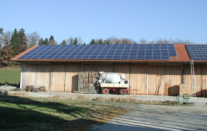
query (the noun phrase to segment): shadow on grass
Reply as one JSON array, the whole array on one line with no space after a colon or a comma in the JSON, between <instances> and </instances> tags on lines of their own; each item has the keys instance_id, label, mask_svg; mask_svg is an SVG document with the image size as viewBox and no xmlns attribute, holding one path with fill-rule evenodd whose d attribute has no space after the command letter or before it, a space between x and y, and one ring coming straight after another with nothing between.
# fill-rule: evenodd
<instances>
[{"instance_id":1,"label":"shadow on grass","mask_svg":"<svg viewBox=\"0 0 207 131\"><path fill-rule=\"evenodd\" d=\"M0 124L1 130L41 130L46 129L52 127L59 127L60 129L59 125L70 122L70 125L73 120L74 120L78 118L83 118L85 113L90 112L92 112L92 110L88 108L83 107L71 106L63 104L56 102L43 102L32 100L31 99L12 96L0 96ZM76 121L77 124L85 119L81 119ZM90 119L91 123L96 123L96 121L91 121ZM73 127L77 125L74 123Z\"/></svg>"}]
</instances>

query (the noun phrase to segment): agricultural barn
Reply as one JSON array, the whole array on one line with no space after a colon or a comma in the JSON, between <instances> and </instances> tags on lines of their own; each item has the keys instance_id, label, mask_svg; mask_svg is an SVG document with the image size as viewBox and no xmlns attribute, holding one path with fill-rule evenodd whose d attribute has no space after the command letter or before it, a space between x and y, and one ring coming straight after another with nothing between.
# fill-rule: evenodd
<instances>
[{"instance_id":1,"label":"agricultural barn","mask_svg":"<svg viewBox=\"0 0 207 131\"><path fill-rule=\"evenodd\" d=\"M79 72L85 72L89 71L100 72L98 71L110 72L125 73L126 77L126 80L130 80L130 94L136 95L181 95L187 93L202 97L207 95L207 45L162 44L114 44L110 45L40 45L36 45L17 56L11 60L21 62L21 83L20 87L24 88L29 85L33 85L35 86L42 85L46 86L46 90L52 92L72 92L78 90L78 76Z\"/></svg>"}]
</instances>

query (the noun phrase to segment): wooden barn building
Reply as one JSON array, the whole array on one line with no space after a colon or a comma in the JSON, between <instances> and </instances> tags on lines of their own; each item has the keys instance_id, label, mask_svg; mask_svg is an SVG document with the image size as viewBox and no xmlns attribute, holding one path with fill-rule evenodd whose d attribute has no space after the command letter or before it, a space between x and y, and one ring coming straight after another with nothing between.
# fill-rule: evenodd
<instances>
[{"instance_id":1,"label":"wooden barn building","mask_svg":"<svg viewBox=\"0 0 207 131\"><path fill-rule=\"evenodd\" d=\"M21 83L20 87L24 88L28 85L35 85L33 86L44 85L48 91L53 92L72 92L78 90L78 73L80 72L93 71L98 72L100 71L125 73L127 80L130 79L130 90L136 89L136 91L130 91L130 94L137 95L177 95L185 93L191 94L191 66L190 62L191 60L189 52L184 44L174 44L173 46L176 52L176 56L169 56L169 58L164 60L160 57L157 59L150 58L148 59L136 59L139 54L137 54L135 59L126 59L126 57L121 58L117 59L110 58L106 59L97 59L100 57L92 58L76 57L77 53L71 57L64 58L60 56L67 56L71 55L72 51L76 49L79 54L83 55L84 53L81 54L83 46L96 50L98 49L102 50L106 46L114 46L112 45L42 45L40 46L36 45L22 53L12 59L12 61L16 61L21 62L21 77L20 79ZM196 96L201 97L207 97L207 60L194 60L194 74L196 92ZM93 53L92 52L88 52L89 55ZM134 50L133 46L130 50ZM95 49L94 46L98 47ZM56 50L57 52L53 51Z\"/></svg>"}]
</instances>

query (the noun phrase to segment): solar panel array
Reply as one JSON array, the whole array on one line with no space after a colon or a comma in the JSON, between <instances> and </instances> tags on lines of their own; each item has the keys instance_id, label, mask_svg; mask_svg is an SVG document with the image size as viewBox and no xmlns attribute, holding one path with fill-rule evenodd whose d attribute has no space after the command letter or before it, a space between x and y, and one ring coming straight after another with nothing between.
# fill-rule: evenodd
<instances>
[{"instance_id":1,"label":"solar panel array","mask_svg":"<svg viewBox=\"0 0 207 131\"><path fill-rule=\"evenodd\" d=\"M19 58L20 59L106 59L111 60L109 59L116 60L169 60L169 56L177 56L175 48L173 44L111 44L107 45L41 45L35 48Z\"/></svg>"},{"instance_id":2,"label":"solar panel array","mask_svg":"<svg viewBox=\"0 0 207 131\"><path fill-rule=\"evenodd\" d=\"M203 60L201 61L206 60L207 60L207 45L186 45L186 47L191 59L194 60Z\"/></svg>"}]
</instances>

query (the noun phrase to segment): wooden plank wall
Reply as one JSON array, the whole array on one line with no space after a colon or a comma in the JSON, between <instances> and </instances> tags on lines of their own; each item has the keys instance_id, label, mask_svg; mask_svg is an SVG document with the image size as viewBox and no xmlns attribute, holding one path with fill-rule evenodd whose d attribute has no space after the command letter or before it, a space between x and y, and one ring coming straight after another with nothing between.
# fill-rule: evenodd
<instances>
[{"instance_id":1,"label":"wooden plank wall","mask_svg":"<svg viewBox=\"0 0 207 131\"><path fill-rule=\"evenodd\" d=\"M147 66L144 64L131 64L130 82L130 89L135 90L139 90L137 91L130 91L130 94L139 95L145 95L146 93L146 84L147 80L146 82L147 74L146 76Z\"/></svg>"},{"instance_id":2,"label":"wooden plank wall","mask_svg":"<svg viewBox=\"0 0 207 131\"><path fill-rule=\"evenodd\" d=\"M181 82L181 66L167 66L148 65L148 94L151 95L178 95L179 93L179 85ZM165 87L167 83L170 83L171 86L166 90L168 91L166 94L165 89Z\"/></svg>"},{"instance_id":3,"label":"wooden plank wall","mask_svg":"<svg viewBox=\"0 0 207 131\"><path fill-rule=\"evenodd\" d=\"M202 68L202 78L203 76L202 81L202 96L207 97L207 65L203 65Z\"/></svg>"},{"instance_id":4,"label":"wooden plank wall","mask_svg":"<svg viewBox=\"0 0 207 131\"><path fill-rule=\"evenodd\" d=\"M66 64L66 79L65 88L65 92L69 92L78 91L78 72L81 71L81 65L79 64Z\"/></svg>"},{"instance_id":5,"label":"wooden plank wall","mask_svg":"<svg viewBox=\"0 0 207 131\"><path fill-rule=\"evenodd\" d=\"M31 85L35 86L42 85L46 86L46 90L49 90L49 65L44 65L28 64L24 64L20 65L22 66L22 88L26 88L27 85Z\"/></svg>"},{"instance_id":6,"label":"wooden plank wall","mask_svg":"<svg viewBox=\"0 0 207 131\"><path fill-rule=\"evenodd\" d=\"M52 64L51 77L51 82L50 91L53 92L64 92L64 88L65 74L65 64Z\"/></svg>"},{"instance_id":7,"label":"wooden plank wall","mask_svg":"<svg viewBox=\"0 0 207 131\"><path fill-rule=\"evenodd\" d=\"M122 75L123 72L126 76L126 80L130 79L129 78L129 64L114 64L114 72L117 72L118 75Z\"/></svg>"},{"instance_id":8,"label":"wooden plank wall","mask_svg":"<svg viewBox=\"0 0 207 131\"><path fill-rule=\"evenodd\" d=\"M171 83L169 84L172 86L168 87L167 92L168 95L176 96L179 95L179 86L181 83L181 72L182 74L181 66L166 66L165 71L166 73L164 81L165 80L164 86L167 83ZM162 93L163 96L166 93Z\"/></svg>"},{"instance_id":9,"label":"wooden plank wall","mask_svg":"<svg viewBox=\"0 0 207 131\"><path fill-rule=\"evenodd\" d=\"M46 64L48 65L36 65L35 74L35 85L44 85L46 88L46 90L49 90L49 81L50 69L50 65Z\"/></svg>"},{"instance_id":10,"label":"wooden plank wall","mask_svg":"<svg viewBox=\"0 0 207 131\"><path fill-rule=\"evenodd\" d=\"M113 65L97 65L87 64L83 64L82 66L82 70L83 72L88 71L93 71L98 72L102 71L107 72L113 72Z\"/></svg>"},{"instance_id":11,"label":"wooden plank wall","mask_svg":"<svg viewBox=\"0 0 207 131\"><path fill-rule=\"evenodd\" d=\"M148 94L151 95L155 95L155 93L159 95L164 95L165 81L165 76L166 74L165 69L166 71L165 66L161 66L149 65L148 68ZM159 83L159 80L161 84L157 84Z\"/></svg>"},{"instance_id":12,"label":"wooden plank wall","mask_svg":"<svg viewBox=\"0 0 207 131\"><path fill-rule=\"evenodd\" d=\"M195 82L196 92L196 96L200 97L201 96L201 65L196 65L194 66L195 76ZM184 68L184 73L183 73L184 75L183 76L184 84L188 84L190 88L189 88L191 91L191 74L190 65L186 65ZM203 75L203 81L202 79L203 83L203 87L202 88L205 89L206 85L206 75ZM203 69L202 74L206 74L206 66L203 66Z\"/></svg>"},{"instance_id":13,"label":"wooden plank wall","mask_svg":"<svg viewBox=\"0 0 207 131\"><path fill-rule=\"evenodd\" d=\"M24 88L28 85L32 85L36 86L41 85L45 85L47 90L49 90L49 84L50 86L50 91L57 91L64 92L62 91L71 92L76 91L78 86L78 72L83 71L95 71L116 72L124 73L126 76L126 80L130 79L131 90L136 89L140 91L133 91L129 92L132 94L147 95L147 64L122 64L106 65L84 64L65 64L50 64L22 64L22 87ZM167 82L171 85L168 89L167 95L178 95L179 91L179 84L181 84L181 66L165 65L166 66L156 65L148 65L148 95L154 95L160 78L160 74L164 74L161 86L158 95L166 95L166 91L165 86ZM197 91L196 96L207 96L207 65L202 65L202 78L201 75L201 65L195 65L195 82ZM183 66L183 84L188 84L191 88L191 80L190 65ZM201 88L201 80L203 84ZM50 67L52 69L50 74ZM50 79L50 75L51 73L51 80ZM51 84L49 82L51 81ZM66 74L65 72L66 69Z\"/></svg>"}]
</instances>

